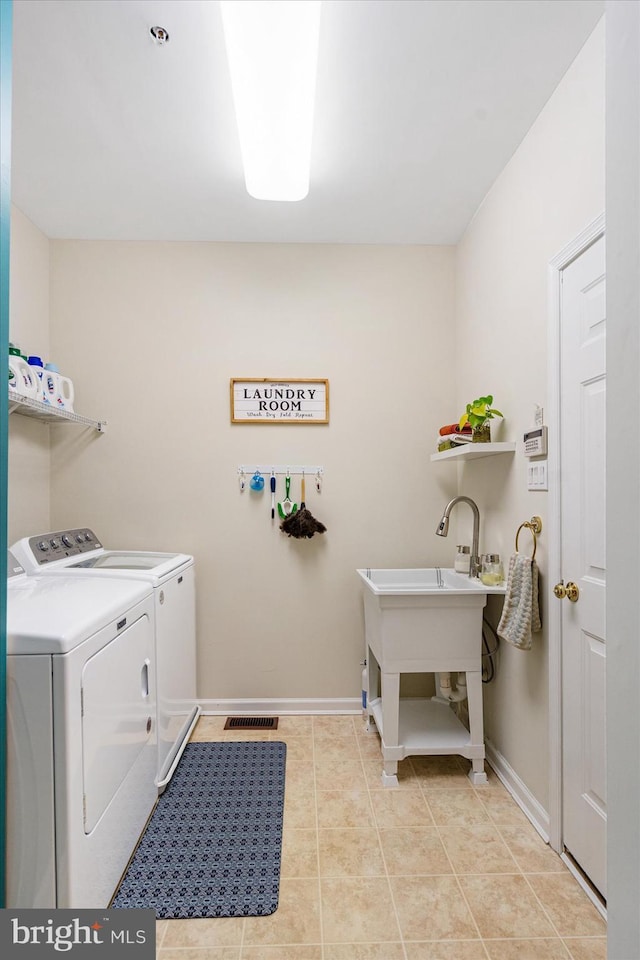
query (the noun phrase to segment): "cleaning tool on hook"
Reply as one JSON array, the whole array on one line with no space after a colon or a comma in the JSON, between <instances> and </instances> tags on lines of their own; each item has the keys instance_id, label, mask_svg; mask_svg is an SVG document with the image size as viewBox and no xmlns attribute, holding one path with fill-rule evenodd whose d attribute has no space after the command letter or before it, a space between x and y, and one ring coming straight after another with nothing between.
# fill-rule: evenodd
<instances>
[{"instance_id":1,"label":"cleaning tool on hook","mask_svg":"<svg viewBox=\"0 0 640 960\"><path fill-rule=\"evenodd\" d=\"M275 517L275 499L276 483L275 472L272 470L270 481L271 499L271 519L273 520Z\"/></svg>"},{"instance_id":2,"label":"cleaning tool on hook","mask_svg":"<svg viewBox=\"0 0 640 960\"><path fill-rule=\"evenodd\" d=\"M285 519L280 526L280 530L284 532L289 536L297 539L312 538L315 533L324 533L326 530L326 526L315 518L305 506L305 478L303 473L301 484L301 501L300 508L294 513Z\"/></svg>"},{"instance_id":3,"label":"cleaning tool on hook","mask_svg":"<svg viewBox=\"0 0 640 960\"><path fill-rule=\"evenodd\" d=\"M262 491L264 487L264 478L257 469L250 481L250 486L251 490L258 492Z\"/></svg>"},{"instance_id":4,"label":"cleaning tool on hook","mask_svg":"<svg viewBox=\"0 0 640 960\"><path fill-rule=\"evenodd\" d=\"M290 490L291 480L288 472L285 478L285 499L278 503L278 513L281 518L286 518L297 511L297 505L290 498Z\"/></svg>"}]
</instances>

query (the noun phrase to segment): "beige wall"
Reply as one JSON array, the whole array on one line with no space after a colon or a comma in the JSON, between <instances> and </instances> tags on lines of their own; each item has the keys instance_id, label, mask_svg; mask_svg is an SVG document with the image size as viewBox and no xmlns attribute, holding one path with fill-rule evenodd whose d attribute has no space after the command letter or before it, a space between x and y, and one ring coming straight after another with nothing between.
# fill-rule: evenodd
<instances>
[{"instance_id":1,"label":"beige wall","mask_svg":"<svg viewBox=\"0 0 640 960\"><path fill-rule=\"evenodd\" d=\"M10 292L10 340L19 346L26 355L35 354L49 359L49 240L14 206L11 217ZM50 504L49 427L13 413L9 421L8 493L8 543L12 544L19 537L50 529Z\"/></svg>"},{"instance_id":2,"label":"beige wall","mask_svg":"<svg viewBox=\"0 0 640 960\"><path fill-rule=\"evenodd\" d=\"M480 208L457 249L456 327L459 344L473 344L473 350L462 352L456 368L458 398L462 401L486 392L494 393L495 403L507 417L502 427L506 437L517 440L532 423L534 403L547 404L548 261L604 210L604 23L601 22ZM548 805L548 639L546 629L536 637L532 651L526 653L502 644L497 680L485 689L486 734L546 810ZM538 513L546 526L539 540L538 554L545 604L549 586L545 576L549 522L546 494L526 492L526 460L519 449L513 459L499 458L474 462L460 471L461 491L477 497L485 523L495 532L482 538L485 547L508 556L513 552L514 535L520 523Z\"/></svg>"},{"instance_id":3,"label":"beige wall","mask_svg":"<svg viewBox=\"0 0 640 960\"><path fill-rule=\"evenodd\" d=\"M10 540L42 528L89 523L113 546L186 551L196 555L198 578L199 694L205 699L358 697L363 626L355 567L451 562L456 542L469 540L471 513L462 507L447 541L432 534L445 501L458 490L477 499L482 509L481 549L510 554L517 525L538 512L548 528L547 495L527 493L523 455L478 461L463 468L428 461L438 427L476 395L490 390L506 416L496 439L518 439L532 419L533 403L547 403L547 266L549 259L603 209L603 26L593 35L476 215L458 248L223 244L132 244L47 241L17 212L12 240L12 335L31 349L47 340L49 254L51 250L51 355L75 381L78 411L110 420L104 437L82 429L12 422ZM485 689L488 736L543 806L548 805L547 636L544 631L529 654L502 646L497 680ZM231 376L329 377L331 388L330 426L232 426L229 422L229 380ZM309 483L308 506L329 527L326 535L304 543L287 539L270 523L268 495L239 494L236 471L239 462L322 463L326 473L320 497ZM51 515L48 511L48 435L52 437ZM538 552L545 591L546 539L543 532Z\"/></svg>"},{"instance_id":4,"label":"beige wall","mask_svg":"<svg viewBox=\"0 0 640 960\"><path fill-rule=\"evenodd\" d=\"M56 528L88 522L113 546L186 551L197 560L199 695L204 698L359 698L363 632L357 566L451 563L456 542L433 535L442 507L455 488L455 468L434 469L428 460L439 425L457 413L454 401L454 249L448 247L52 242L52 351L76 385L76 409L109 419L105 436L58 429L52 456L52 521ZM229 378L234 377L327 377L330 382L330 425L230 425ZM286 538L270 520L270 496L238 492L238 463L321 464L325 470L322 494L307 484L307 506L328 528L326 535L302 542Z\"/></svg>"}]
</instances>

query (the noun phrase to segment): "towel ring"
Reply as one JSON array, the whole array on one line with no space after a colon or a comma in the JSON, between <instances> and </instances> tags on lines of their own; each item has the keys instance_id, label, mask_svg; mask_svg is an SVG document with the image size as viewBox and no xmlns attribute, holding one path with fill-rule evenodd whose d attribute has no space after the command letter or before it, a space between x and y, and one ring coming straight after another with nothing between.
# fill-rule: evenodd
<instances>
[{"instance_id":1,"label":"towel ring","mask_svg":"<svg viewBox=\"0 0 640 960\"><path fill-rule=\"evenodd\" d=\"M533 540L533 551L531 557L532 561L535 558L537 546L537 534L540 534L542 530L542 522L540 516L533 516L530 520L522 523L518 528L515 539L515 548L518 553L518 540L520 532L524 527L530 530Z\"/></svg>"}]
</instances>

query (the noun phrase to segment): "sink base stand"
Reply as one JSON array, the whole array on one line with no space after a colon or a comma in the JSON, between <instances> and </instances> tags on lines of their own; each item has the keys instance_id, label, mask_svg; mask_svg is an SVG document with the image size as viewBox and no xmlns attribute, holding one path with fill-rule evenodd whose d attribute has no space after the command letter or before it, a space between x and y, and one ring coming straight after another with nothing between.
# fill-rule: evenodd
<instances>
[{"instance_id":1,"label":"sink base stand","mask_svg":"<svg viewBox=\"0 0 640 960\"><path fill-rule=\"evenodd\" d=\"M486 783L483 719L482 664L482 614L487 595L479 591L462 594L435 591L412 595L377 595L365 588L364 597L365 629L365 685L368 713L374 720L382 741L383 786L397 786L398 762L410 755L459 755L471 761L470 781L475 785ZM409 673L439 673L443 672L465 673L467 686L468 730L444 697L416 699L400 698L400 676Z\"/></svg>"},{"instance_id":2,"label":"sink base stand","mask_svg":"<svg viewBox=\"0 0 640 960\"><path fill-rule=\"evenodd\" d=\"M473 785L486 785L488 782L488 778L486 773L484 769L484 761L482 764L483 768L482 771L476 771L472 768L469 772L468 777Z\"/></svg>"},{"instance_id":3,"label":"sink base stand","mask_svg":"<svg viewBox=\"0 0 640 960\"><path fill-rule=\"evenodd\" d=\"M387 764L383 764L383 770L381 776L382 785L385 787L395 787L399 786L397 772L388 774L386 771ZM390 763L389 766L393 767L397 770L397 762L393 763Z\"/></svg>"},{"instance_id":4,"label":"sink base stand","mask_svg":"<svg viewBox=\"0 0 640 960\"><path fill-rule=\"evenodd\" d=\"M485 754L482 707L482 683L480 671L467 671L469 730L464 726L446 701L438 697L427 699L399 699L399 674L381 674L382 696L369 701L367 729L372 719L382 739L381 749L383 762L381 778L383 786L398 787L397 769L399 761L408 756L421 755L460 755L472 762L468 776L474 786L488 783L484 765Z\"/></svg>"},{"instance_id":5,"label":"sink base stand","mask_svg":"<svg viewBox=\"0 0 640 960\"><path fill-rule=\"evenodd\" d=\"M383 763L383 770L381 774L381 780L383 787L395 787L399 786L397 774L397 761L387 763ZM486 785L488 782L488 778L484 768L484 761L479 761L484 769L477 771L472 768L468 773L468 777L473 785ZM388 767L396 772L387 773L387 767Z\"/></svg>"}]
</instances>

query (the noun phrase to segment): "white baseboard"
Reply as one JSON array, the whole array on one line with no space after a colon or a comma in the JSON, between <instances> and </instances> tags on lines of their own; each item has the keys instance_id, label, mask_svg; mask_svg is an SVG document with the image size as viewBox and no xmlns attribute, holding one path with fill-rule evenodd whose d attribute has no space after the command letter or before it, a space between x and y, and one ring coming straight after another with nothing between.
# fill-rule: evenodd
<instances>
[{"instance_id":1,"label":"white baseboard","mask_svg":"<svg viewBox=\"0 0 640 960\"><path fill-rule=\"evenodd\" d=\"M241 715L255 715L268 716L340 714L361 714L362 707L360 698L317 699L249 699L203 700L199 701L203 715L222 715L236 716Z\"/></svg>"},{"instance_id":2,"label":"white baseboard","mask_svg":"<svg viewBox=\"0 0 640 960\"><path fill-rule=\"evenodd\" d=\"M550 834L550 823L549 814L536 799L504 757L487 738L485 742L486 758L492 768L507 790L544 840L548 843Z\"/></svg>"},{"instance_id":3,"label":"white baseboard","mask_svg":"<svg viewBox=\"0 0 640 960\"><path fill-rule=\"evenodd\" d=\"M584 891L605 921L607 921L607 909L599 894L593 889L591 885L569 855L564 852L559 855L570 872Z\"/></svg>"}]
</instances>

